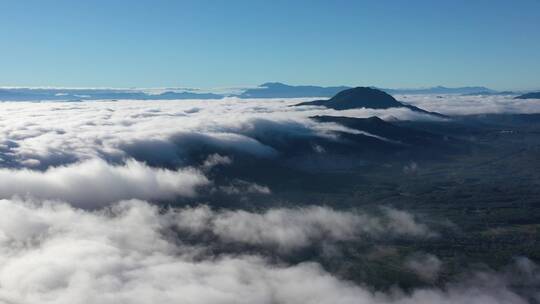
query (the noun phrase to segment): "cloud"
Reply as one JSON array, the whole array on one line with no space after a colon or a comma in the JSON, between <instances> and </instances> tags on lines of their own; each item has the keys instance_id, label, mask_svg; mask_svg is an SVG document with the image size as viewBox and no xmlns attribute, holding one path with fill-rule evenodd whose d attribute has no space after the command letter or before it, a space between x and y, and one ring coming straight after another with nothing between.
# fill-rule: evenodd
<instances>
[{"instance_id":1,"label":"cloud","mask_svg":"<svg viewBox=\"0 0 540 304\"><path fill-rule=\"evenodd\" d=\"M500 96L496 95L490 96L471 96L449 95L397 95L396 98L429 111L433 111L449 115L467 115L478 114L501 113L518 113L523 114L540 113L540 99L532 99L528 100L514 99L514 96Z\"/></svg>"},{"instance_id":2,"label":"cloud","mask_svg":"<svg viewBox=\"0 0 540 304\"><path fill-rule=\"evenodd\" d=\"M442 261L438 259L435 255L422 253L415 253L408 257L405 262L405 267L411 270L424 280L431 282L437 279L442 266Z\"/></svg>"},{"instance_id":3,"label":"cloud","mask_svg":"<svg viewBox=\"0 0 540 304\"><path fill-rule=\"evenodd\" d=\"M354 130L337 124L317 122L308 118L317 115L331 115L363 118L377 116L387 119L422 120L438 119L432 116L414 112L404 108L380 110L362 109L338 111L321 107L292 107L300 99L248 99L226 98L222 100L142 101L101 101L72 103L60 102L31 103L25 102L3 102L0 112L0 165L6 167L29 167L43 170L49 167L63 165L89 159L101 158L111 162L118 162L131 157L155 166L180 167L185 165L191 154L212 154L243 153L259 157L273 157L279 154L280 142L286 139L318 136L337 139L335 132L361 134L383 140L360 130Z\"/></svg>"},{"instance_id":4,"label":"cloud","mask_svg":"<svg viewBox=\"0 0 540 304\"><path fill-rule=\"evenodd\" d=\"M434 232L430 231L426 225L418 223L412 214L402 210L399 210L387 207L382 208L388 220L387 223L387 229L401 234L422 237L433 237L438 235Z\"/></svg>"},{"instance_id":5,"label":"cloud","mask_svg":"<svg viewBox=\"0 0 540 304\"><path fill-rule=\"evenodd\" d=\"M242 243L276 248L281 252L289 252L316 244L319 245L327 242L353 240L368 238L399 236L404 237L432 237L437 235L428 229L426 225L416 222L413 216L406 212L384 207L380 216L357 212L341 211L319 206L313 206L302 208L278 208L266 210L262 213L257 213L240 210L213 210L206 206L201 206L196 208L191 207L182 209L177 214L177 227L182 230L193 233L211 233L224 242Z\"/></svg>"},{"instance_id":6,"label":"cloud","mask_svg":"<svg viewBox=\"0 0 540 304\"><path fill-rule=\"evenodd\" d=\"M203 163L202 166L204 169L208 170L216 166L224 165L228 165L232 163L233 162L231 158L229 157L220 155L216 153L209 155Z\"/></svg>"},{"instance_id":7,"label":"cloud","mask_svg":"<svg viewBox=\"0 0 540 304\"><path fill-rule=\"evenodd\" d=\"M197 188L209 183L206 177L197 170L188 168L175 171L150 167L140 162L129 160L124 165L111 165L102 160L96 159L59 167L53 167L43 171L30 170L0 169L0 198L8 198L15 196L28 196L43 199L55 199L69 202L77 206L88 208L100 207L116 201L134 198L146 200L170 200L180 196L191 197L195 196Z\"/></svg>"},{"instance_id":8,"label":"cloud","mask_svg":"<svg viewBox=\"0 0 540 304\"><path fill-rule=\"evenodd\" d=\"M199 187L211 184L205 174L211 176L216 167L242 161L236 154L258 157L274 157L283 152L280 143L293 139L319 137L338 141L337 132L370 135L335 124L312 121L309 117L317 115L336 115L354 117L380 116L385 119L430 120L438 118L404 109L335 111L318 107L289 107L300 100L243 100L228 98L214 101L139 101L60 103L3 103L0 112L0 184L0 225L0 302L11 303L242 303L472 303L526 303L528 299L540 299L535 287L540 282L538 266L526 258L517 259L510 272L485 271L437 288L378 291L367 282L349 282L326 270L316 262L291 262L289 258L301 249L309 250L332 243L367 242L397 238L428 238L439 236L415 216L405 211L382 207L370 213L355 210L339 210L318 206L250 210L212 209L206 205L169 209L147 202L196 197ZM437 257L425 253L408 257L404 265L427 281L436 280L441 266ZM271 194L267 186L232 178L207 189L232 194L254 193ZM236 248L254 247L254 250L232 253L221 247L229 245ZM325 149L309 142L308 148L323 153Z\"/></svg>"},{"instance_id":9,"label":"cloud","mask_svg":"<svg viewBox=\"0 0 540 304\"><path fill-rule=\"evenodd\" d=\"M255 183L245 181L236 179L235 179L228 185L220 186L216 189L230 195L254 193L259 194L270 194L271 192L270 188L266 186Z\"/></svg>"},{"instance_id":10,"label":"cloud","mask_svg":"<svg viewBox=\"0 0 540 304\"><path fill-rule=\"evenodd\" d=\"M367 303L392 304L433 303L437 304L460 303L527 303L527 297L535 294L523 294L512 286L511 278L521 278L519 287L532 287L538 284L538 266L528 260L521 260L514 276L504 273L489 272L473 274L470 280L453 283L440 288L421 288L405 292L395 289L388 291L376 291L368 286L343 280L329 273L316 263L276 264L259 255L227 255L213 256L207 249L208 244L187 245L178 240L171 239L168 233L178 219L169 212L161 213L157 207L141 201L125 201L102 211L85 211L63 204L36 201L0 200L0 212L3 216L0 227L0 301L4 303L132 303L191 303L195 304L234 303Z\"/></svg>"}]
</instances>

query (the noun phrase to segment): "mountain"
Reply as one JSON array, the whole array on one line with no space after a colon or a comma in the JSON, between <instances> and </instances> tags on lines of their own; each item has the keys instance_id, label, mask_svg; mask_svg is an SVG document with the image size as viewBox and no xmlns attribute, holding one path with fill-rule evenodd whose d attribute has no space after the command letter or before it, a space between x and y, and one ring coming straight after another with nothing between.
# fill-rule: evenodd
<instances>
[{"instance_id":1,"label":"mountain","mask_svg":"<svg viewBox=\"0 0 540 304\"><path fill-rule=\"evenodd\" d=\"M147 95L146 99L220 99L224 97L225 96L217 94L211 93L198 93L183 91L185 92L178 92L169 91L156 95Z\"/></svg>"},{"instance_id":2,"label":"mountain","mask_svg":"<svg viewBox=\"0 0 540 304\"><path fill-rule=\"evenodd\" d=\"M341 91L350 88L345 86L327 87L313 86L309 85L293 86L277 82L268 82L270 83L265 83L256 88L247 89L237 97L244 98L288 98L311 97L330 97Z\"/></svg>"},{"instance_id":3,"label":"mountain","mask_svg":"<svg viewBox=\"0 0 540 304\"><path fill-rule=\"evenodd\" d=\"M333 96L339 92L351 88L347 86L340 86L326 87L307 85L293 86L278 82L270 82L259 85L259 87L245 90L244 92L237 96L241 98L285 98L308 97L329 97ZM471 94L479 92L490 93L497 93L497 91L484 87L480 86L460 87L452 88L441 86L436 87L415 89L400 89L376 88L389 94Z\"/></svg>"},{"instance_id":4,"label":"mountain","mask_svg":"<svg viewBox=\"0 0 540 304\"><path fill-rule=\"evenodd\" d=\"M327 87L308 85L293 86L278 82L267 82L255 88L244 89L242 93L233 94L232 92L206 92L195 89L181 88L167 88L164 92L156 94L142 89L88 88L89 89L78 88L0 88L0 101L55 101L124 99L147 100L198 99L220 99L227 96L234 96L240 98L274 98L331 97L340 92L352 88L347 86L335 86ZM384 89L371 87L390 94L456 94L479 95L512 95L512 92L499 92L483 87L467 87L451 88L439 86L438 87L417 89Z\"/></svg>"},{"instance_id":5,"label":"mountain","mask_svg":"<svg viewBox=\"0 0 540 304\"><path fill-rule=\"evenodd\" d=\"M386 109L396 107L400 107L404 106L390 95L380 90L368 87L355 87L357 88L348 89L341 91L331 98L327 100L317 100L309 102L304 102L297 105L312 105L323 106L338 110L342 110L358 108Z\"/></svg>"},{"instance_id":6,"label":"mountain","mask_svg":"<svg viewBox=\"0 0 540 304\"><path fill-rule=\"evenodd\" d=\"M441 86L435 86L437 87L414 89L380 89L390 94L468 94L480 92L496 93L497 91L484 87L480 86L457 87L453 88Z\"/></svg>"},{"instance_id":7,"label":"mountain","mask_svg":"<svg viewBox=\"0 0 540 304\"><path fill-rule=\"evenodd\" d=\"M135 99L136 100L154 100L193 99L220 99L224 97L223 95L208 93L204 93L185 91L168 91L158 94L150 94L141 90L133 89L128 89L124 90L118 89L87 89L33 88L7 88L0 90L0 100L5 101L56 101L79 100Z\"/></svg>"},{"instance_id":8,"label":"mountain","mask_svg":"<svg viewBox=\"0 0 540 304\"><path fill-rule=\"evenodd\" d=\"M517 95L517 93L510 91L493 92L487 91L480 91L478 92L477 92L461 94L463 96L498 96L513 95Z\"/></svg>"},{"instance_id":9,"label":"mountain","mask_svg":"<svg viewBox=\"0 0 540 304\"><path fill-rule=\"evenodd\" d=\"M340 92L328 100L318 100L296 104L296 106L323 106L337 110L343 110L361 108L379 109L398 108L402 108L404 107L414 111L441 117L447 117L441 114L427 111L414 106L397 101L394 97L387 93L377 89L369 87L355 87L357 88L347 89Z\"/></svg>"},{"instance_id":10,"label":"mountain","mask_svg":"<svg viewBox=\"0 0 540 304\"><path fill-rule=\"evenodd\" d=\"M540 92L530 92L532 93L528 93L515 97L515 99L540 99Z\"/></svg>"}]
</instances>

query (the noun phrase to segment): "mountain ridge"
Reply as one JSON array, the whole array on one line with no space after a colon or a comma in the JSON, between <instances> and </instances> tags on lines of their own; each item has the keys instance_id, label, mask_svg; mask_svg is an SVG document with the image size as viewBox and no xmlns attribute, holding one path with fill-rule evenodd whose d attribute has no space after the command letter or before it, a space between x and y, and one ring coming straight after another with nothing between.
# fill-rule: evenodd
<instances>
[{"instance_id":1,"label":"mountain ridge","mask_svg":"<svg viewBox=\"0 0 540 304\"><path fill-rule=\"evenodd\" d=\"M246 89L244 92L235 96L242 98L284 98L307 97L331 97L341 91L352 88L349 86L329 86L329 87L310 85L290 85L279 82L266 82L255 88ZM388 88L371 87L385 92L389 94L471 94L479 92L494 94L498 93L498 91L482 86L451 87L439 86L424 88L394 89Z\"/></svg>"},{"instance_id":2,"label":"mountain ridge","mask_svg":"<svg viewBox=\"0 0 540 304\"><path fill-rule=\"evenodd\" d=\"M358 87L344 90L327 100L317 100L299 103L294 106L322 106L337 110L344 110L362 108L378 109L399 108L407 108L413 111L436 116L442 118L446 118L448 117L439 113L431 112L422 109L408 104L397 101L394 97L387 93L378 89L371 87Z\"/></svg>"},{"instance_id":3,"label":"mountain ridge","mask_svg":"<svg viewBox=\"0 0 540 304\"><path fill-rule=\"evenodd\" d=\"M528 93L515 97L515 99L540 99L540 92L532 92Z\"/></svg>"}]
</instances>

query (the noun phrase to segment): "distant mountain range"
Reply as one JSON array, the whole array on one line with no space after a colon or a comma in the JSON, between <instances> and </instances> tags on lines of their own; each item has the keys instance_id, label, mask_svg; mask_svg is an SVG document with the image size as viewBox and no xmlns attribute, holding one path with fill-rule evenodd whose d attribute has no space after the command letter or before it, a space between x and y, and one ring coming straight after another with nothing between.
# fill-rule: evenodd
<instances>
[{"instance_id":1,"label":"distant mountain range","mask_svg":"<svg viewBox=\"0 0 540 304\"><path fill-rule=\"evenodd\" d=\"M511 91L499 91L501 92L495 91L496 92L490 91L480 91L478 92L477 92L461 94L463 96L498 96L513 95L517 95L519 94Z\"/></svg>"},{"instance_id":2,"label":"distant mountain range","mask_svg":"<svg viewBox=\"0 0 540 304\"><path fill-rule=\"evenodd\" d=\"M329 97L334 95L341 91L351 88L344 86L326 87L306 85L296 86L292 86L277 82L268 82L270 83L265 83L256 88L248 89L238 96L241 98L288 98L311 97Z\"/></svg>"},{"instance_id":3,"label":"distant mountain range","mask_svg":"<svg viewBox=\"0 0 540 304\"><path fill-rule=\"evenodd\" d=\"M440 117L447 117L441 114L427 111L411 105L397 101L396 99L389 94L381 90L369 87L357 87L355 88L347 89L340 92L331 98L326 100L316 100L308 102L303 102L296 105L297 106L323 106L337 110L343 110L359 108L381 109L396 108L407 108L413 111L437 116Z\"/></svg>"},{"instance_id":4,"label":"distant mountain range","mask_svg":"<svg viewBox=\"0 0 540 304\"><path fill-rule=\"evenodd\" d=\"M525 94L515 97L515 99L540 99L540 92L533 92Z\"/></svg>"},{"instance_id":5,"label":"distant mountain range","mask_svg":"<svg viewBox=\"0 0 540 304\"><path fill-rule=\"evenodd\" d=\"M162 100L185 99L222 99L223 95L211 93L203 93L187 91L167 91L155 94L148 93L141 90L97 89L64 89L54 88L50 89L44 88L7 88L5 89L0 89L0 100L17 101L68 101L91 100L104 100L124 99L147 100Z\"/></svg>"},{"instance_id":6,"label":"distant mountain range","mask_svg":"<svg viewBox=\"0 0 540 304\"><path fill-rule=\"evenodd\" d=\"M294 86L276 82L265 83L256 88L248 89L243 93L238 96L242 98L283 98L306 97L331 97L341 91L352 88L345 86L324 87L318 86ZM437 87L414 89L398 89L376 88L390 94L465 94L478 95L495 94L500 92L484 87L476 86L451 88L442 86L437 86Z\"/></svg>"},{"instance_id":7,"label":"distant mountain range","mask_svg":"<svg viewBox=\"0 0 540 304\"><path fill-rule=\"evenodd\" d=\"M83 89L61 88L0 88L0 101L65 101L98 100L130 99L141 100L164 100L187 99L220 99L226 97L249 98L290 98L313 97L331 97L344 90L352 88L347 86L335 86L327 87L308 85L289 85L278 82L268 82L254 88L247 88L234 92L203 91L196 89L186 89L174 88L157 90L129 89ZM484 95L518 95L519 93L506 91L502 92L479 86L448 88L450 87L437 86L437 87L414 89L392 89L371 87L393 95L420 94L439 94Z\"/></svg>"},{"instance_id":8,"label":"distant mountain range","mask_svg":"<svg viewBox=\"0 0 540 304\"><path fill-rule=\"evenodd\" d=\"M437 87L414 89L381 89L390 94L475 94L480 92L485 93L497 93L497 91L484 87L478 86L462 87L458 87L452 88L441 86L435 86Z\"/></svg>"}]
</instances>

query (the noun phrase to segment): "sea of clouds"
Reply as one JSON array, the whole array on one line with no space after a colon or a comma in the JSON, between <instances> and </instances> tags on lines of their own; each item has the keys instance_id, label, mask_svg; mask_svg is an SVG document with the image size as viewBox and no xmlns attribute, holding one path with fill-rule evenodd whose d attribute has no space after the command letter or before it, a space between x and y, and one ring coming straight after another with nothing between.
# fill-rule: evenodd
<instances>
[{"instance_id":1,"label":"sea of clouds","mask_svg":"<svg viewBox=\"0 0 540 304\"><path fill-rule=\"evenodd\" d=\"M523 114L540 113L540 99L515 99L515 95L479 95L467 96L452 94L447 95L395 95L397 99L411 104L426 110L437 112L448 115L464 115L487 114L499 114L504 113Z\"/></svg>"},{"instance_id":2,"label":"sea of clouds","mask_svg":"<svg viewBox=\"0 0 540 304\"><path fill-rule=\"evenodd\" d=\"M0 164L4 167L15 167L44 168L72 163L84 160L99 158L112 162L132 157L156 164L181 165L181 155L200 145L236 150L262 157L270 157L280 152L259 142L255 137L270 133L278 135L285 133L289 136L318 135L331 137L333 131L349 132L359 134L359 130L351 130L335 124L314 122L308 118L317 115L330 115L365 118L375 116L388 120L442 120L436 117L402 108L395 108L379 110L369 109L357 109L341 111L311 106L295 107L291 106L306 99L249 99L225 98L221 100L143 101L49 102L2 102L0 109ZM524 100L514 99L510 96L406 95L397 98L427 110L450 115L459 115L489 113L540 113L540 100ZM153 153L158 148L161 153Z\"/></svg>"},{"instance_id":3,"label":"sea of clouds","mask_svg":"<svg viewBox=\"0 0 540 304\"><path fill-rule=\"evenodd\" d=\"M254 137L272 132L277 135L285 133L290 136L316 135L332 137L332 131L358 133L358 130L351 130L335 124L315 122L308 117L316 115L335 115L355 117L366 117L377 116L390 119L415 120L431 120L439 118L401 108L383 110L363 109L339 111L318 107L291 107L303 99L283 100L258 100L227 98L220 100L145 101L57 102L32 103L28 102L3 102L0 108L0 163L5 167L23 167L44 168L72 163L83 160L99 158L112 162L132 157L151 163L171 165L181 165L181 155L201 145L236 150L262 157L270 157L279 152L257 141Z\"/></svg>"},{"instance_id":4,"label":"sea of clouds","mask_svg":"<svg viewBox=\"0 0 540 304\"><path fill-rule=\"evenodd\" d=\"M385 233L394 233L393 228L374 224L361 215L335 211L324 208L301 210L270 210L261 215L239 211L214 212L204 208L160 211L157 206L140 200L123 201L98 211L83 211L68 204L55 201L35 201L13 199L0 201L0 209L3 219L0 223L0 302L5 303L268 303L506 303L527 303L528 300L515 291L512 287L530 288L529 293L538 300L540 295L535 287L540 283L539 267L526 258L520 258L505 272L488 271L472 273L466 279L437 288L421 288L406 293L396 288L385 292L373 290L369 285L357 285L329 273L316 263L310 262L291 264L276 263L259 254L213 254L214 242L185 243L173 233L176 229L213 230L225 241L244 242L288 247L297 240L302 246L312 238L318 239L323 235L337 239L354 237L358 233ZM436 257L428 256L427 263L422 263L423 257L411 257L405 265L431 279L435 276L440 264ZM359 232L346 225L362 225L367 220L369 225ZM424 233L424 228L419 228L399 233ZM192 213L203 213L195 217Z\"/></svg>"},{"instance_id":5,"label":"sea of clouds","mask_svg":"<svg viewBox=\"0 0 540 304\"><path fill-rule=\"evenodd\" d=\"M52 102L43 103L9 102L0 104L0 287L0 303L362 303L525 303L532 298L540 301L540 293L533 288L540 283L540 269L527 258L517 258L515 264L501 272L485 271L472 273L465 279L442 286L403 291L397 288L387 291L377 291L367 282L358 284L343 279L313 262L286 263L278 258L321 244L390 238L394 236L416 239L440 237L438 232L409 212L383 207L375 213L360 210L338 210L322 206L261 208L256 211L225 208L216 209L198 201L201 189L212 185L211 172L215 167L230 165L234 160L217 152L227 149L262 158L274 157L281 152L256 140L266 134L285 134L289 136L320 136L338 140L334 132L359 132L336 124L318 123L308 118L315 115L335 115L355 117L379 116L385 119L418 120L435 120L439 118L405 109L336 111L317 107L290 107L301 100L252 100L230 98L221 100L148 101ZM426 253L417 253L410 256L402 266L416 273L427 281L434 280L444 265L437 257ZM251 191L271 195L271 189L248 181L234 181L222 191ZM210 153L198 162L186 162L186 156L202 146ZM165 207L155 202L172 201L179 198L191 200L190 207ZM222 251L228 246L248 246L262 251L236 252ZM528 299L515 289L516 284L527 291ZM428 110L444 110L435 106Z\"/></svg>"}]
</instances>

